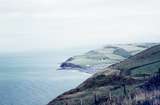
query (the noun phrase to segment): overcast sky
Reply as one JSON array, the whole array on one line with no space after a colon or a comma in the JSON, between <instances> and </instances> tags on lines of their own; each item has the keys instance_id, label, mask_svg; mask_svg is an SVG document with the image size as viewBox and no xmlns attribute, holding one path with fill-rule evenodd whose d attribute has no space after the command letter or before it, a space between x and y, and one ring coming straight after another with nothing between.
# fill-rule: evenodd
<instances>
[{"instance_id":1,"label":"overcast sky","mask_svg":"<svg viewBox=\"0 0 160 105\"><path fill-rule=\"evenodd\" d=\"M160 42L160 4L159 0L0 0L0 51L24 51L28 50L51 49L59 49L75 47L80 47L94 45L101 45L111 43L121 43L144 42Z\"/></svg>"}]
</instances>

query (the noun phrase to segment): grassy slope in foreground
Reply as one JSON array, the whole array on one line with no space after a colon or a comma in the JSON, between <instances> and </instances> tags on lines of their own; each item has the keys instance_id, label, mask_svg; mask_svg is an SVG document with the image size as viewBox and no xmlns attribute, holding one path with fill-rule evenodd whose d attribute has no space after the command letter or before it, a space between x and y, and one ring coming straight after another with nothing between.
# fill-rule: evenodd
<instances>
[{"instance_id":1,"label":"grassy slope in foreground","mask_svg":"<svg viewBox=\"0 0 160 105\"><path fill-rule=\"evenodd\" d=\"M135 98L141 95L139 94L144 94L144 90L138 94L134 95L137 91L133 91L138 87L146 83L150 77L150 75L153 75L160 67L159 63L160 61L160 45L155 45L157 46L152 47L133 56L121 62L108 67L103 71L97 73L85 81L76 88L69 91L59 96L48 104L49 105L81 105L83 102L83 105L101 105L101 103L109 102L106 100L108 99L113 100L111 101L117 105L119 105L116 103L120 101L119 100L123 100L121 102L135 102L130 104L125 104L123 103L123 105L142 105L137 103L140 102L135 100L139 100L141 101L140 97L137 99ZM153 89L153 91L150 91L150 95L153 92L158 91L159 93L159 87L158 90ZM105 105L109 105L111 104L107 104ZM126 99L124 100L121 99ZM127 101L130 100L132 101Z\"/></svg>"}]
</instances>

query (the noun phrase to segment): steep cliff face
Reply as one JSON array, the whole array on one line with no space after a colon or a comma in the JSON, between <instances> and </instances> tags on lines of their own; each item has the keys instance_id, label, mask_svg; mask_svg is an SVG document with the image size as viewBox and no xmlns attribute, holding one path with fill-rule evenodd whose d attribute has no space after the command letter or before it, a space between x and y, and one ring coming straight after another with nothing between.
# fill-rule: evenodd
<instances>
[{"instance_id":1,"label":"steep cliff face","mask_svg":"<svg viewBox=\"0 0 160 105\"><path fill-rule=\"evenodd\" d=\"M145 103L150 102L148 103L155 102L153 103L159 102L159 93L158 95L157 93L155 98L153 93L155 92L160 93L160 84L155 81L159 81L159 74L156 76L152 76L157 73L160 67L160 45L155 45L157 46L152 47L133 56L119 63L110 66L106 68L102 71L98 72L78 86L78 87L67 92L59 96L48 104L49 105L99 105L104 104L109 105L113 104L118 105L146 105ZM145 95L146 94L153 94L152 99L148 99L147 97L141 97ZM147 90L151 88L146 87L153 87L153 90ZM159 105L157 104L146 104L149 105Z\"/></svg>"},{"instance_id":2,"label":"steep cliff face","mask_svg":"<svg viewBox=\"0 0 160 105\"><path fill-rule=\"evenodd\" d=\"M156 45L158 43L143 43L141 44L126 44L108 45L100 49L90 51L82 55L75 56L68 59L60 65L60 68L63 69L68 69L66 70L74 69L89 73L94 73L103 69L111 65L119 62L124 60L125 59L129 58L129 57L134 55L146 49L151 47L152 46Z\"/></svg>"}]
</instances>

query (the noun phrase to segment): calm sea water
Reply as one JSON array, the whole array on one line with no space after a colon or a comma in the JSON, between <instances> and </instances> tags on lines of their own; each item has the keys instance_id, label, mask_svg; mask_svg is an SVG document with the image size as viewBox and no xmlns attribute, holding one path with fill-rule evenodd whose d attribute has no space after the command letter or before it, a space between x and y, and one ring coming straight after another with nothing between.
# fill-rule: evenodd
<instances>
[{"instance_id":1,"label":"calm sea water","mask_svg":"<svg viewBox=\"0 0 160 105\"><path fill-rule=\"evenodd\" d=\"M84 73L83 73L76 71L57 71L58 66L60 62L64 61L67 58L73 55L77 54L86 50L87 49L79 51L77 50L74 52L67 51L53 52L45 52L25 53L0 54L0 105L45 105L54 98L58 95L78 85L83 81L91 75Z\"/></svg>"}]
</instances>

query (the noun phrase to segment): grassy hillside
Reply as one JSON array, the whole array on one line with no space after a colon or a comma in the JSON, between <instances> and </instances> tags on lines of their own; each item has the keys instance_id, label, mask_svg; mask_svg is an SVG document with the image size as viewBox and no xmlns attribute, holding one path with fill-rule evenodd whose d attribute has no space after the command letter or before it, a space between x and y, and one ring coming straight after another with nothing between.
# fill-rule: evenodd
<instances>
[{"instance_id":1,"label":"grassy hillside","mask_svg":"<svg viewBox=\"0 0 160 105\"><path fill-rule=\"evenodd\" d=\"M146 49L151 47L152 46L156 45L156 43L142 43L140 44L122 44L112 45L108 45L100 49L93 50L81 55L75 56L70 58L61 64L61 69L76 69L81 71L91 73L95 73L98 69L99 71L111 65L119 62L124 60L125 59L138 53Z\"/></svg>"},{"instance_id":2,"label":"grassy hillside","mask_svg":"<svg viewBox=\"0 0 160 105\"><path fill-rule=\"evenodd\" d=\"M160 68L160 64L159 66L160 60L160 46L158 45L156 46L155 46L147 50L143 51L139 53L135 56L128 57L130 58L128 59L127 59L119 63L109 66L109 68L121 70L121 72L127 75L127 74L130 75L130 74L132 75L142 73L142 74L145 73L151 73L151 74L157 70L157 68Z\"/></svg>"},{"instance_id":3,"label":"grassy hillside","mask_svg":"<svg viewBox=\"0 0 160 105\"><path fill-rule=\"evenodd\" d=\"M156 105L160 105L155 102L159 102L160 92L160 83L159 85L160 74L158 71L160 67L159 63L160 59L160 45L155 45L157 46L152 47L133 56L132 56L125 60L119 63L112 65L97 73L92 76L85 81L76 88L69 91L59 96L48 104L49 105L104 105ZM153 103L151 104L145 104L147 103ZM151 96L149 97L146 96Z\"/></svg>"}]
</instances>

